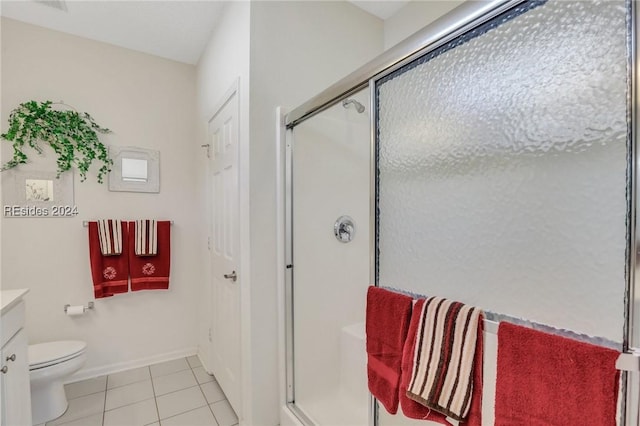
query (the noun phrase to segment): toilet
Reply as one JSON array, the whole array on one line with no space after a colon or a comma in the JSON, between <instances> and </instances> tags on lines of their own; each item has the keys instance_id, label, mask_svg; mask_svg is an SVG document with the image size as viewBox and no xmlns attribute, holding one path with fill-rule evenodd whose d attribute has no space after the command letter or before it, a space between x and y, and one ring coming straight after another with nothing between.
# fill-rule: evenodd
<instances>
[{"instance_id":1,"label":"toilet","mask_svg":"<svg viewBox=\"0 0 640 426\"><path fill-rule=\"evenodd\" d=\"M29 345L28 350L29 370L31 390L32 422L37 425L44 423L60 416L66 411L68 404L64 389L64 381L83 366L86 360L86 342L70 340L68 341L58 341Z\"/></svg>"}]
</instances>

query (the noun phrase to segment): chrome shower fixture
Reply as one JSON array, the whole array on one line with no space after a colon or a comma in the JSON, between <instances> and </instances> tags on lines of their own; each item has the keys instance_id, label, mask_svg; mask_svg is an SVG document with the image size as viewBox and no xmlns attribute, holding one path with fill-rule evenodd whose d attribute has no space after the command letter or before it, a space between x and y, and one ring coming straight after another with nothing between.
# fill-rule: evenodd
<instances>
[{"instance_id":1,"label":"chrome shower fixture","mask_svg":"<svg viewBox=\"0 0 640 426\"><path fill-rule=\"evenodd\" d=\"M354 99L351 98L345 99L342 102L343 107L348 108L351 103L355 106L356 110L358 113L362 113L365 111L365 107L361 103Z\"/></svg>"}]
</instances>

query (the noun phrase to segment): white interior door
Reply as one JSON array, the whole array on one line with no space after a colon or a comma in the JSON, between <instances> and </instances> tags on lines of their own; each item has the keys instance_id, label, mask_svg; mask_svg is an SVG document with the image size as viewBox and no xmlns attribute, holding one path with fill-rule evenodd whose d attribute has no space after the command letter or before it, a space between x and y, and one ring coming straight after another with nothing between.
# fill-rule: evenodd
<instances>
[{"instance_id":1,"label":"white interior door","mask_svg":"<svg viewBox=\"0 0 640 426\"><path fill-rule=\"evenodd\" d=\"M238 131L238 110L237 91L235 91L213 117L209 122L212 202L212 234L211 247L212 273L212 320L211 335L212 339L211 364L213 373L236 413L240 413L241 393L240 295L239 256Z\"/></svg>"}]
</instances>

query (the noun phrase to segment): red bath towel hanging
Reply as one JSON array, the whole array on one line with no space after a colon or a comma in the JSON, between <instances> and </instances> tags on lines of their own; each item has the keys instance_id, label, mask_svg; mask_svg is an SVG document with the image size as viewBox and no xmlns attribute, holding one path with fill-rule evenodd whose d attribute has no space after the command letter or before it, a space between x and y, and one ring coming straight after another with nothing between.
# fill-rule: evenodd
<instances>
[{"instance_id":1,"label":"red bath towel hanging","mask_svg":"<svg viewBox=\"0 0 640 426\"><path fill-rule=\"evenodd\" d=\"M619 381L619 373L615 367L618 351L503 322L499 325L495 417L495 426L527 425L532 426L615 426Z\"/></svg>"},{"instance_id":2,"label":"red bath towel hanging","mask_svg":"<svg viewBox=\"0 0 640 426\"><path fill-rule=\"evenodd\" d=\"M171 248L170 239L171 225L170 221L157 221L157 254L150 256L147 255L143 256L136 255L136 221L130 221L129 226L131 231L129 241L129 271L131 279L131 291L162 289L168 289L169 285L169 281L171 257Z\"/></svg>"},{"instance_id":3,"label":"red bath towel hanging","mask_svg":"<svg viewBox=\"0 0 640 426\"><path fill-rule=\"evenodd\" d=\"M128 274L129 270L128 263L129 261L127 244L122 244L120 255L103 255L101 249L101 241L99 235L99 227L97 221L90 221L88 225L89 252L90 258L91 272L95 298L102 298L112 296L118 293L124 293L128 291ZM118 227L117 221L109 221L109 229L119 229L122 237L122 241L127 241L128 237L128 227L126 222L122 222Z\"/></svg>"},{"instance_id":4,"label":"red bath towel hanging","mask_svg":"<svg viewBox=\"0 0 640 426\"><path fill-rule=\"evenodd\" d=\"M389 413L393 414L397 412L399 397L399 386L401 367L402 351L408 328L411 313L412 301L411 297L376 287L369 287L367 296L366 315L366 337L368 385L370 391L386 409Z\"/></svg>"}]
</instances>

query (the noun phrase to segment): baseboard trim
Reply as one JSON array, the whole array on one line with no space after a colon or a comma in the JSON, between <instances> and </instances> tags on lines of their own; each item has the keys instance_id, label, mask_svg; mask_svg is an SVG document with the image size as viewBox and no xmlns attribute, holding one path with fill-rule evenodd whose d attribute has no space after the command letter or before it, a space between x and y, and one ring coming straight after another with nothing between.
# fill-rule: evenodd
<instances>
[{"instance_id":1,"label":"baseboard trim","mask_svg":"<svg viewBox=\"0 0 640 426\"><path fill-rule=\"evenodd\" d=\"M134 360L86 369L82 369L68 378L64 383L71 383L88 379L94 378L127 370L146 366L189 356L198 355L198 347L191 347L183 349Z\"/></svg>"}]
</instances>

